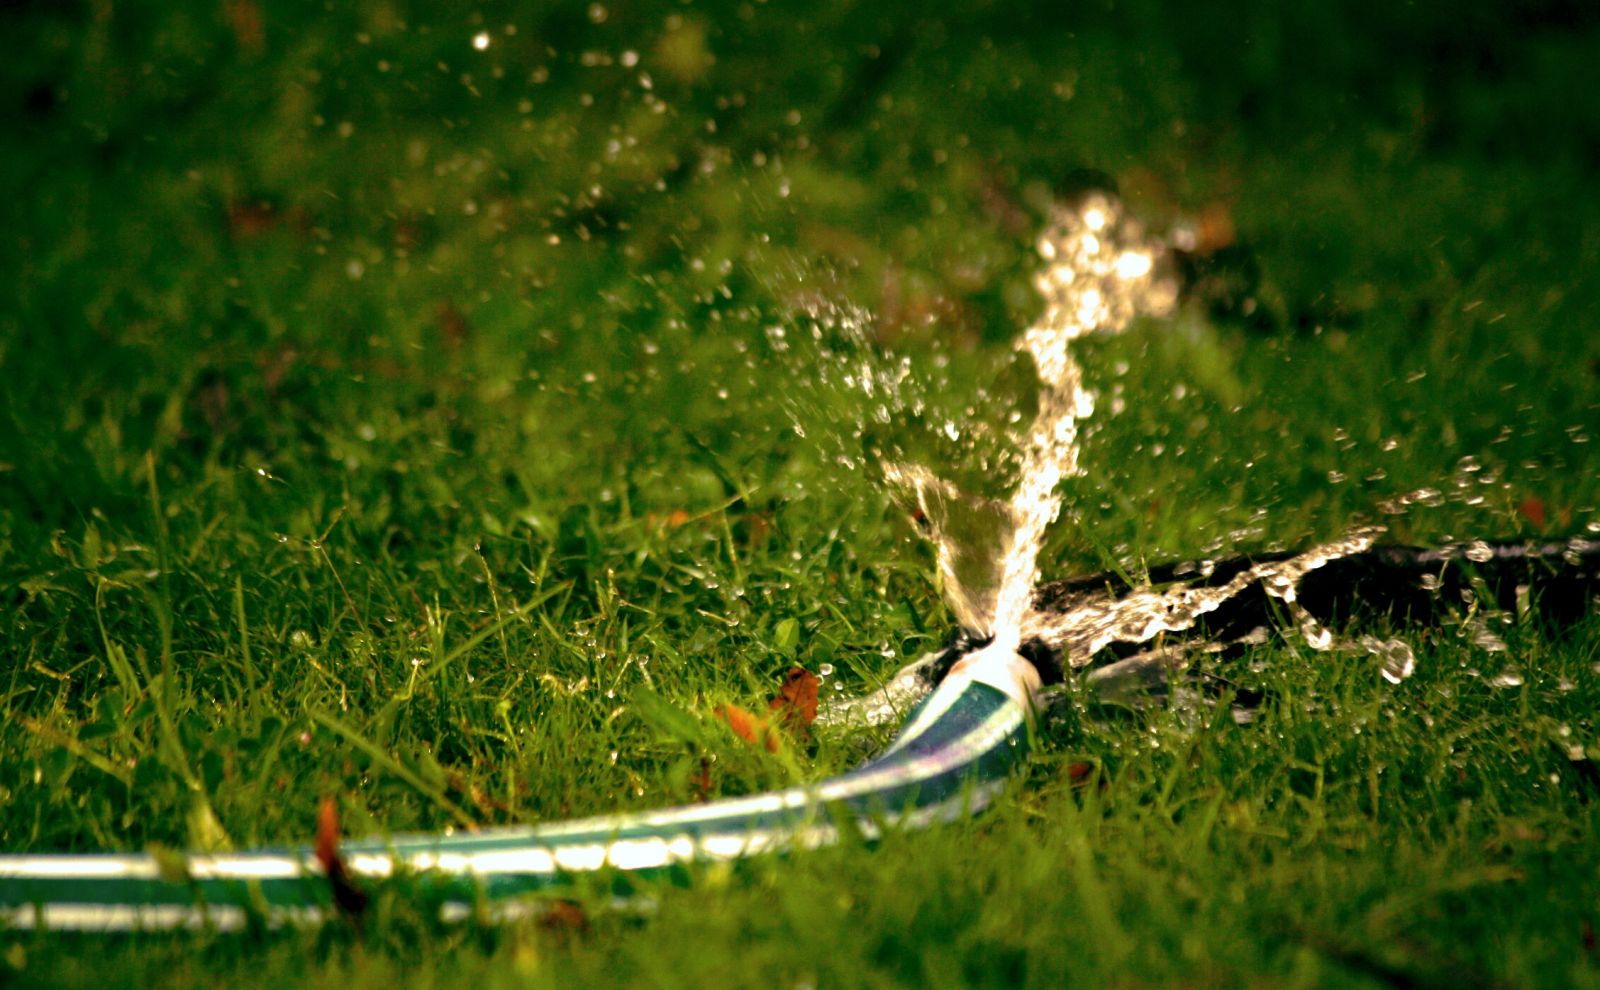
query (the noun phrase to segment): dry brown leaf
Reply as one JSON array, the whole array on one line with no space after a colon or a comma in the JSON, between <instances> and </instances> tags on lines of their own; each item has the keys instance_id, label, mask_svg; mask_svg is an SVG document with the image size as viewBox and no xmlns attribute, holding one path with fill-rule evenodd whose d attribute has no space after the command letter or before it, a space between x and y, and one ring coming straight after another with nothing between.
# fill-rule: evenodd
<instances>
[{"instance_id":1,"label":"dry brown leaf","mask_svg":"<svg viewBox=\"0 0 1600 990\"><path fill-rule=\"evenodd\" d=\"M755 745L761 745L770 753L776 753L782 744L778 734L767 721L733 704L726 704L715 708L713 714L728 724L734 733L746 742Z\"/></svg>"},{"instance_id":2,"label":"dry brown leaf","mask_svg":"<svg viewBox=\"0 0 1600 990\"><path fill-rule=\"evenodd\" d=\"M769 703L769 709L784 728L792 732L802 732L817 719L819 679L805 668L796 666L790 669L777 695Z\"/></svg>"},{"instance_id":3,"label":"dry brown leaf","mask_svg":"<svg viewBox=\"0 0 1600 990\"><path fill-rule=\"evenodd\" d=\"M235 238L246 239L263 236L276 228L280 220L279 214L271 204L263 201L244 201L230 203L227 208L227 223L229 231Z\"/></svg>"},{"instance_id":4,"label":"dry brown leaf","mask_svg":"<svg viewBox=\"0 0 1600 990\"><path fill-rule=\"evenodd\" d=\"M646 514L645 519L646 525L653 529L675 529L690 523L694 517L686 509L678 508L664 514L652 512Z\"/></svg>"},{"instance_id":5,"label":"dry brown leaf","mask_svg":"<svg viewBox=\"0 0 1600 990\"><path fill-rule=\"evenodd\" d=\"M1530 496L1522 500L1517 507L1517 513L1536 527L1543 528L1547 521L1547 515L1544 503L1539 498Z\"/></svg>"},{"instance_id":6,"label":"dry brown leaf","mask_svg":"<svg viewBox=\"0 0 1600 990\"><path fill-rule=\"evenodd\" d=\"M697 772L690 777L690 783L696 802L705 803L710 800L713 783L710 760L703 756L700 760Z\"/></svg>"},{"instance_id":7,"label":"dry brown leaf","mask_svg":"<svg viewBox=\"0 0 1600 990\"><path fill-rule=\"evenodd\" d=\"M264 46L264 25L261 11L255 0L225 0L224 7L228 23L237 43L241 49L252 54L260 53Z\"/></svg>"},{"instance_id":8,"label":"dry brown leaf","mask_svg":"<svg viewBox=\"0 0 1600 990\"><path fill-rule=\"evenodd\" d=\"M589 925L587 914L579 903L567 900L554 900L547 905L545 913L539 917L538 926L545 931L565 935L581 935L588 931Z\"/></svg>"},{"instance_id":9,"label":"dry brown leaf","mask_svg":"<svg viewBox=\"0 0 1600 990\"><path fill-rule=\"evenodd\" d=\"M1079 761L1067 765L1067 775L1069 780L1074 788L1083 787L1092 781L1095 777L1096 766L1090 762Z\"/></svg>"},{"instance_id":10,"label":"dry brown leaf","mask_svg":"<svg viewBox=\"0 0 1600 990\"><path fill-rule=\"evenodd\" d=\"M733 704L718 706L713 714L728 724L734 733L749 744L761 746L773 754L782 749L783 733L803 738L817 717L819 680L814 674L799 666L790 669L776 696L768 701L769 718L764 718Z\"/></svg>"},{"instance_id":11,"label":"dry brown leaf","mask_svg":"<svg viewBox=\"0 0 1600 990\"><path fill-rule=\"evenodd\" d=\"M324 796L319 807L316 844L314 851L315 858L322 867L328 880L335 904L341 913L352 918L360 918L369 900L367 894L355 886L339 854L340 824L336 802L332 797Z\"/></svg>"},{"instance_id":12,"label":"dry brown leaf","mask_svg":"<svg viewBox=\"0 0 1600 990\"><path fill-rule=\"evenodd\" d=\"M1213 201L1202 208L1197 223L1195 254L1208 255L1233 245L1237 239L1237 231L1231 210L1225 202Z\"/></svg>"},{"instance_id":13,"label":"dry brown leaf","mask_svg":"<svg viewBox=\"0 0 1600 990\"><path fill-rule=\"evenodd\" d=\"M458 351L471 336L472 328L465 316L449 300L440 303L436 308L436 324L443 342L450 351Z\"/></svg>"}]
</instances>

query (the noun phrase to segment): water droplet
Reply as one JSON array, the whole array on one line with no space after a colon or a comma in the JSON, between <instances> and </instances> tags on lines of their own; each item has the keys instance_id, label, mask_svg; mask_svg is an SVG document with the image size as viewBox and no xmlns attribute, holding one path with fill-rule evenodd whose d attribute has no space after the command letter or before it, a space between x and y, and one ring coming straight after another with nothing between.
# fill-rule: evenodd
<instances>
[{"instance_id":1,"label":"water droplet","mask_svg":"<svg viewBox=\"0 0 1600 990\"><path fill-rule=\"evenodd\" d=\"M1509 649L1505 641L1487 627L1484 617L1480 615L1477 620L1469 624L1466 632L1472 644L1487 652L1505 652Z\"/></svg>"},{"instance_id":2,"label":"water droplet","mask_svg":"<svg viewBox=\"0 0 1600 990\"><path fill-rule=\"evenodd\" d=\"M1413 674L1416 662L1414 653L1409 644L1397 639L1380 640L1370 636L1361 638L1360 645L1379 660L1381 675L1391 683L1398 684Z\"/></svg>"},{"instance_id":3,"label":"water droplet","mask_svg":"<svg viewBox=\"0 0 1600 990\"><path fill-rule=\"evenodd\" d=\"M1512 688L1522 686L1524 682L1524 677L1520 672L1510 666L1486 681L1491 687L1502 688Z\"/></svg>"},{"instance_id":4,"label":"water droplet","mask_svg":"<svg viewBox=\"0 0 1600 990\"><path fill-rule=\"evenodd\" d=\"M1331 631L1318 623L1307 613L1300 619L1300 630L1303 637L1308 646L1317 651L1326 651L1331 647L1333 640Z\"/></svg>"}]
</instances>

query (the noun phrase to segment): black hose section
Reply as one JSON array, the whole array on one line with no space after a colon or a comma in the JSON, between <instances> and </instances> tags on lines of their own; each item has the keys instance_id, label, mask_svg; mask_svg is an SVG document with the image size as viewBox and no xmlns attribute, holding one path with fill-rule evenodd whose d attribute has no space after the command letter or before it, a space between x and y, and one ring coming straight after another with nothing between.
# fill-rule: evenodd
<instances>
[{"instance_id":1,"label":"black hose section","mask_svg":"<svg viewBox=\"0 0 1600 990\"><path fill-rule=\"evenodd\" d=\"M1474 541L1431 548L1400 545L1381 545L1329 561L1306 574L1296 588L1296 601L1320 623L1335 628L1383 621L1395 627L1430 627L1464 611L1471 603L1513 613L1525 608L1550 628L1568 627L1589 613L1600 594L1600 541L1578 538L1560 542ZM1281 625L1285 605L1257 581L1200 619L1192 629L1175 635L1225 643L1243 640L1255 629ZM1148 586L1183 584L1195 587L1222 586L1253 566L1284 561L1298 555L1294 551L1241 555L1208 563L1180 562L1161 565L1148 570ZM1034 605L1041 610L1064 610L1092 595L1122 595L1134 588L1124 577L1107 572L1045 584L1036 591ZM1041 642L1025 643L1019 652L1035 664L1046 684L1060 682L1068 673L1060 655ZM1107 649L1107 659L1127 656L1149 647L1144 643L1113 643ZM971 636L959 633L952 652L975 646Z\"/></svg>"}]
</instances>

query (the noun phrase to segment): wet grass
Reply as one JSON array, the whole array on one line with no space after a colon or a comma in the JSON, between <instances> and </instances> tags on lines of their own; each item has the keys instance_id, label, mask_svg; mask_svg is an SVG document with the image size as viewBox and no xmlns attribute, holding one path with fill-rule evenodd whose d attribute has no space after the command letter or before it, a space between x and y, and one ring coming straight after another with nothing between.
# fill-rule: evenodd
<instances>
[{"instance_id":1,"label":"wet grass","mask_svg":"<svg viewBox=\"0 0 1600 990\"><path fill-rule=\"evenodd\" d=\"M758 704L797 662L859 691L950 633L928 554L876 480L875 461L904 454L998 491L1010 470L994 434L1032 399L1007 344L1033 313L1029 240L1053 194L1108 181L1153 225L1203 217L1182 316L1091 348L1102 408L1045 568L1050 576L1334 536L1400 492L1438 487L1445 504L1388 520L1397 540L1578 534L1600 517L1600 240L1593 185L1600 107L1586 83L1597 27L1581 7L1556 3L1383 16L1359 3L1289 14L1243 5L1231 19L1137 4L1060 16L976 6L905 22L846 5L583 6L540 15L239 3L139 10L100 4L7 7L5 219L0 261L15 281L0 326L0 849L45 851L308 840L321 796L336 795L351 834L529 821L671 803L816 777L858 759L862 742L829 732L790 757L753 752L709 716L718 703ZM395 891L363 927L260 937L89 938L0 933L0 965L22 982L460 984L1598 986L1600 629L1512 628L1495 654L1449 632L1417 635L1419 674L1394 688L1362 657L1269 645L1234 670L1276 699L1251 726L1190 709L1108 721L1075 714L1050 727L1026 776L995 812L972 823L779 861L659 890L647 915L605 912L598 892L576 891L584 922L441 929ZM904 359L913 376L889 395L845 384L845 372Z\"/></svg>"}]
</instances>

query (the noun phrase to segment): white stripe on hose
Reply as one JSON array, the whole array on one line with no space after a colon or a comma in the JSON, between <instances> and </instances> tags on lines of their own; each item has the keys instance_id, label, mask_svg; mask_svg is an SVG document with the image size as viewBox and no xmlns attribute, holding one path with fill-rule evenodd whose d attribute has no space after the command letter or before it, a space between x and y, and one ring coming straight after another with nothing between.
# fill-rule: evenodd
<instances>
[{"instance_id":1,"label":"white stripe on hose","mask_svg":"<svg viewBox=\"0 0 1600 990\"><path fill-rule=\"evenodd\" d=\"M250 921L253 912L234 905L156 905L52 903L40 906L0 907L0 924L15 929L122 931L173 929L202 929L226 932L242 930ZM624 866L612 860L611 865L628 870L664 866L685 859L733 860L780 848L812 849L838 842L839 830L831 824L819 824L797 829L774 829L709 836L698 843L686 836L642 844L658 851L660 857ZM986 807L1006 783L992 780L950 799L890 819L896 827L912 829L956 819ZM504 921L523 916L543 914L547 908L536 901L507 901L488 907L452 900L440 906L441 921L460 922L481 913L490 921ZM253 915L272 927L321 924L330 912L317 906L274 906ZM468 857L472 871L488 876L496 872L522 872L517 860L534 850L512 850L501 853L479 853ZM862 820L856 825L862 835L872 841L881 837L883 831L876 822ZM631 905L629 900L620 901L622 908Z\"/></svg>"},{"instance_id":2,"label":"white stripe on hose","mask_svg":"<svg viewBox=\"0 0 1600 990\"><path fill-rule=\"evenodd\" d=\"M563 834L688 826L717 818L795 810L918 783L972 761L1008 737L1025 717L1017 705L1005 705L968 733L923 759L864 773L849 780L700 806L580 821L561 826L525 830L529 842L559 838ZM508 850L423 852L402 858L410 869L458 873L526 873L583 872L609 865L621 869L640 869L694 859L693 839L682 835L671 840L647 838L567 846L552 845ZM0 856L0 879L73 880L158 880L162 874L157 862L149 856L84 855L80 856ZM190 879L290 879L316 872L312 865L290 856L246 855L193 856L185 862ZM352 873L381 877L393 872L394 856L358 853L346 859ZM733 838L794 831L781 829L708 836L702 851L717 859L736 854L721 852ZM507 841L509 829L451 841ZM935 707L942 715L966 687L962 684ZM910 726L903 739L914 737Z\"/></svg>"}]
</instances>

